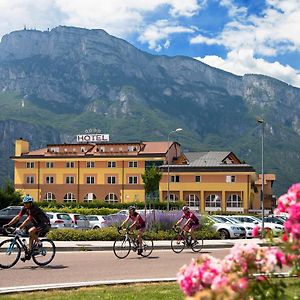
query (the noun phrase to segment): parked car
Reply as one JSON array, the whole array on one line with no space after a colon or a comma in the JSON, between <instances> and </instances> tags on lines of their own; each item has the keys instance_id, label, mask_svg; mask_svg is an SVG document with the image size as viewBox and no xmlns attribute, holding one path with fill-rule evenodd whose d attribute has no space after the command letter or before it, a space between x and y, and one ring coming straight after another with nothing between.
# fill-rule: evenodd
<instances>
[{"instance_id":1,"label":"parked car","mask_svg":"<svg viewBox=\"0 0 300 300\"><path fill-rule=\"evenodd\" d=\"M5 208L0 210L0 227L1 227L9 222L10 221L17 215L18 215L21 210L23 206L9 206ZM14 226L16 227L22 223L27 217L27 215L24 215L19 221L18 223L13 225ZM0 229L0 233L4 235L7 235L7 233L1 228ZM29 228L33 225L31 224L30 223L27 227Z\"/></svg>"},{"instance_id":2,"label":"parked car","mask_svg":"<svg viewBox=\"0 0 300 300\"><path fill-rule=\"evenodd\" d=\"M229 216L221 215L217 215L214 217L216 217L222 221L226 223L234 224L238 226L244 227L246 231L246 238L252 238L252 232L253 228L257 225L252 224L248 224L246 225Z\"/></svg>"},{"instance_id":3,"label":"parked car","mask_svg":"<svg viewBox=\"0 0 300 300\"><path fill-rule=\"evenodd\" d=\"M253 216L248 216L242 215L240 216L234 215L233 218L246 225L248 225L252 224L257 225L260 227L262 226L262 222L260 219ZM264 228L267 230L271 231L275 234L279 234L280 233L284 230L284 226L279 224L269 223L271 222L265 222L264 224Z\"/></svg>"},{"instance_id":4,"label":"parked car","mask_svg":"<svg viewBox=\"0 0 300 300\"><path fill-rule=\"evenodd\" d=\"M92 229L96 229L105 227L105 223L106 223L104 216L98 215L89 215L85 217L89 220L91 230Z\"/></svg>"},{"instance_id":5,"label":"parked car","mask_svg":"<svg viewBox=\"0 0 300 300\"><path fill-rule=\"evenodd\" d=\"M284 225L285 221L278 217L274 217L274 216L272 217L266 217L264 218L264 222L268 223L272 223L277 224Z\"/></svg>"},{"instance_id":6,"label":"parked car","mask_svg":"<svg viewBox=\"0 0 300 300\"><path fill-rule=\"evenodd\" d=\"M222 221L216 217L212 216L208 216L208 219L212 221L212 226L220 235L221 239L238 238L245 238L246 236L246 231L244 227L235 225L234 224L230 224Z\"/></svg>"},{"instance_id":7,"label":"parked car","mask_svg":"<svg viewBox=\"0 0 300 300\"><path fill-rule=\"evenodd\" d=\"M89 221L85 215L69 213L69 215L73 221L74 223L74 228L77 229L90 229L90 225Z\"/></svg>"},{"instance_id":8,"label":"parked car","mask_svg":"<svg viewBox=\"0 0 300 300\"><path fill-rule=\"evenodd\" d=\"M71 218L67 213L48 212L46 212L46 213L50 220L51 227L52 229L63 228L74 228L74 223Z\"/></svg>"}]
</instances>

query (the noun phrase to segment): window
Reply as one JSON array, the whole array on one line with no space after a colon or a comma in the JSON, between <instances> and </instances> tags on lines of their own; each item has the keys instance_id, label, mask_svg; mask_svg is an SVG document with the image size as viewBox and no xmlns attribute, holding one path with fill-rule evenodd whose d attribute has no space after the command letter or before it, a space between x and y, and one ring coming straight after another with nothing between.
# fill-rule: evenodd
<instances>
[{"instance_id":1,"label":"window","mask_svg":"<svg viewBox=\"0 0 300 300\"><path fill-rule=\"evenodd\" d=\"M174 194L170 193L169 196L169 200L170 202L174 202L178 200L178 198L176 194ZM166 200L168 200L168 194L166 197Z\"/></svg>"},{"instance_id":2,"label":"window","mask_svg":"<svg viewBox=\"0 0 300 300\"><path fill-rule=\"evenodd\" d=\"M26 168L34 168L35 166L34 162L27 162L26 164Z\"/></svg>"},{"instance_id":3,"label":"window","mask_svg":"<svg viewBox=\"0 0 300 300\"><path fill-rule=\"evenodd\" d=\"M137 151L137 147L135 146L128 146L128 151L130 152Z\"/></svg>"},{"instance_id":4,"label":"window","mask_svg":"<svg viewBox=\"0 0 300 300\"><path fill-rule=\"evenodd\" d=\"M117 203L118 201L118 200L117 196L113 193L108 193L110 194L106 195L105 200L105 202L110 203Z\"/></svg>"},{"instance_id":5,"label":"window","mask_svg":"<svg viewBox=\"0 0 300 300\"><path fill-rule=\"evenodd\" d=\"M226 176L226 182L228 183L232 182L236 182L236 176L234 176L228 175L230 176Z\"/></svg>"},{"instance_id":6,"label":"window","mask_svg":"<svg viewBox=\"0 0 300 300\"><path fill-rule=\"evenodd\" d=\"M200 203L199 198L194 194L189 194L186 200L186 205L188 206L195 207L199 207Z\"/></svg>"},{"instance_id":7,"label":"window","mask_svg":"<svg viewBox=\"0 0 300 300\"><path fill-rule=\"evenodd\" d=\"M46 176L45 180L46 178L45 183L48 184L53 184L54 182L54 177L52 176Z\"/></svg>"},{"instance_id":8,"label":"window","mask_svg":"<svg viewBox=\"0 0 300 300\"><path fill-rule=\"evenodd\" d=\"M227 199L227 207L243 207L243 204L241 199L239 195L237 194L231 194Z\"/></svg>"},{"instance_id":9,"label":"window","mask_svg":"<svg viewBox=\"0 0 300 300\"><path fill-rule=\"evenodd\" d=\"M54 163L52 162L46 162L46 168L53 168L54 167Z\"/></svg>"},{"instance_id":10,"label":"window","mask_svg":"<svg viewBox=\"0 0 300 300\"><path fill-rule=\"evenodd\" d=\"M87 176L86 179L86 183L89 184L95 184L95 177L93 176Z\"/></svg>"},{"instance_id":11,"label":"window","mask_svg":"<svg viewBox=\"0 0 300 300\"><path fill-rule=\"evenodd\" d=\"M138 166L138 162L136 161L132 161L128 162L128 167L131 168L137 168Z\"/></svg>"},{"instance_id":12,"label":"window","mask_svg":"<svg viewBox=\"0 0 300 300\"><path fill-rule=\"evenodd\" d=\"M208 196L205 201L205 206L208 207L221 207L221 200L219 196L214 194L212 194Z\"/></svg>"},{"instance_id":13,"label":"window","mask_svg":"<svg viewBox=\"0 0 300 300\"><path fill-rule=\"evenodd\" d=\"M47 192L44 197L44 201L48 202L55 201L56 201L56 198L54 194L50 192Z\"/></svg>"},{"instance_id":14,"label":"window","mask_svg":"<svg viewBox=\"0 0 300 300\"><path fill-rule=\"evenodd\" d=\"M89 194L86 194L84 198L84 202L93 202L91 201L96 200L96 195L92 193L87 193Z\"/></svg>"},{"instance_id":15,"label":"window","mask_svg":"<svg viewBox=\"0 0 300 300\"><path fill-rule=\"evenodd\" d=\"M34 176L26 176L26 183L29 184L34 184Z\"/></svg>"},{"instance_id":16,"label":"window","mask_svg":"<svg viewBox=\"0 0 300 300\"><path fill-rule=\"evenodd\" d=\"M68 193L66 194L65 194L64 198L64 202L76 202L76 199L73 193Z\"/></svg>"},{"instance_id":17,"label":"window","mask_svg":"<svg viewBox=\"0 0 300 300\"><path fill-rule=\"evenodd\" d=\"M74 184L75 183L75 179L74 176L66 176L66 184Z\"/></svg>"},{"instance_id":18,"label":"window","mask_svg":"<svg viewBox=\"0 0 300 300\"><path fill-rule=\"evenodd\" d=\"M95 166L95 162L91 161L92 162L87 162L86 167L89 168L94 168Z\"/></svg>"},{"instance_id":19,"label":"window","mask_svg":"<svg viewBox=\"0 0 300 300\"><path fill-rule=\"evenodd\" d=\"M66 164L66 168L75 168L75 163L73 162L67 162Z\"/></svg>"},{"instance_id":20,"label":"window","mask_svg":"<svg viewBox=\"0 0 300 300\"><path fill-rule=\"evenodd\" d=\"M116 184L116 177L114 176L108 176L107 179L107 183L110 184Z\"/></svg>"},{"instance_id":21,"label":"window","mask_svg":"<svg viewBox=\"0 0 300 300\"><path fill-rule=\"evenodd\" d=\"M171 178L171 180L169 181L174 182L180 182L180 177L177 175L172 175Z\"/></svg>"},{"instance_id":22,"label":"window","mask_svg":"<svg viewBox=\"0 0 300 300\"><path fill-rule=\"evenodd\" d=\"M109 161L107 164L108 168L115 168L116 166L116 162L114 161Z\"/></svg>"},{"instance_id":23,"label":"window","mask_svg":"<svg viewBox=\"0 0 300 300\"><path fill-rule=\"evenodd\" d=\"M195 176L195 182L201 182L201 176Z\"/></svg>"},{"instance_id":24,"label":"window","mask_svg":"<svg viewBox=\"0 0 300 300\"><path fill-rule=\"evenodd\" d=\"M138 177L136 176L129 176L128 179L128 183L131 184L137 184L138 182Z\"/></svg>"}]
</instances>

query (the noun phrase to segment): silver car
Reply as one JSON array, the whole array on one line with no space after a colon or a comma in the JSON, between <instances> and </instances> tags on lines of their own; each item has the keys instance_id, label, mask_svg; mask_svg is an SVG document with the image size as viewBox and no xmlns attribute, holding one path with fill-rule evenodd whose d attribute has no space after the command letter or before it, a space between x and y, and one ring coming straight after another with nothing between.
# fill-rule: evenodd
<instances>
[{"instance_id":1,"label":"silver car","mask_svg":"<svg viewBox=\"0 0 300 300\"><path fill-rule=\"evenodd\" d=\"M105 227L105 225L106 221L104 217L100 215L89 215L85 217L89 220L91 230L92 229L96 229Z\"/></svg>"},{"instance_id":2,"label":"silver car","mask_svg":"<svg viewBox=\"0 0 300 300\"><path fill-rule=\"evenodd\" d=\"M74 228L74 223L71 218L67 213L48 212L46 212L46 213L50 220L51 228Z\"/></svg>"},{"instance_id":3,"label":"silver car","mask_svg":"<svg viewBox=\"0 0 300 300\"><path fill-rule=\"evenodd\" d=\"M74 223L74 228L77 229L90 229L90 225L89 221L86 216L79 214L77 214L69 213L69 215L73 221Z\"/></svg>"}]
</instances>

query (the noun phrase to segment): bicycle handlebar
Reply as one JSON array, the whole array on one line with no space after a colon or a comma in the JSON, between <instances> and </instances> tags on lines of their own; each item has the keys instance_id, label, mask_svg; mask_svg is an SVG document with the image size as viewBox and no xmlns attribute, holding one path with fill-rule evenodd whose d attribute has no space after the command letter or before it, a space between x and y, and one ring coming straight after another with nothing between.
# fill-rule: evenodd
<instances>
[{"instance_id":1,"label":"bicycle handlebar","mask_svg":"<svg viewBox=\"0 0 300 300\"><path fill-rule=\"evenodd\" d=\"M1 228L5 233L9 234L10 233L14 233L16 229L15 227L6 227L2 226Z\"/></svg>"}]
</instances>

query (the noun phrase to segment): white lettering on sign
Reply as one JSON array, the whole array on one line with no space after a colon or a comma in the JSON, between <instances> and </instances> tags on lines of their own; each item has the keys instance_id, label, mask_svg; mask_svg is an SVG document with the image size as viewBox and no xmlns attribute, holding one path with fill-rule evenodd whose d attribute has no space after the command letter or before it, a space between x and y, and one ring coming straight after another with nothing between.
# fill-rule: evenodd
<instances>
[{"instance_id":1,"label":"white lettering on sign","mask_svg":"<svg viewBox=\"0 0 300 300\"><path fill-rule=\"evenodd\" d=\"M77 135L77 142L89 143L90 142L105 142L109 141L109 134L86 134L82 135Z\"/></svg>"}]
</instances>

